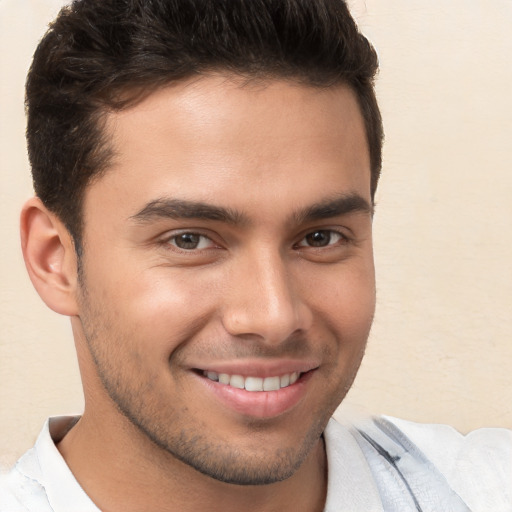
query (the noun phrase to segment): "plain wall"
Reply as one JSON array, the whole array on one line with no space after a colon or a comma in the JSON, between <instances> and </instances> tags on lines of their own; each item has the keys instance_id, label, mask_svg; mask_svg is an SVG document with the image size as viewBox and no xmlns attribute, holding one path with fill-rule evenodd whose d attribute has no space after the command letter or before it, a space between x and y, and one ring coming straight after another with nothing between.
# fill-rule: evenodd
<instances>
[{"instance_id":1,"label":"plain wall","mask_svg":"<svg viewBox=\"0 0 512 512\"><path fill-rule=\"evenodd\" d=\"M512 427L512 320L512 199L512 105L510 56L512 52L512 3L508 0L479 1L473 0L354 0L349 2L361 28L378 49L382 66L377 88L385 124L386 138L383 172L374 224L378 298L376 318L362 369L342 409L359 413L384 413L418 421L450 423L463 432L485 425ZM46 416L81 412L83 401L69 322L48 310L34 292L25 271L19 247L18 218L22 202L32 194L24 137L23 84L34 46L62 2L58 0L0 0L0 12L0 294L0 464L11 464L34 440Z\"/></svg>"}]
</instances>

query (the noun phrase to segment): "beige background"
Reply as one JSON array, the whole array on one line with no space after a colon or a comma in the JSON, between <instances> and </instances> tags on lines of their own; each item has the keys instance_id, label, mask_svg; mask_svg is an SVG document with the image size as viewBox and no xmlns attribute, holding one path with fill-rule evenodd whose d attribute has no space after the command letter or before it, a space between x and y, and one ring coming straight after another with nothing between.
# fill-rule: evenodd
<instances>
[{"instance_id":1,"label":"beige background","mask_svg":"<svg viewBox=\"0 0 512 512\"><path fill-rule=\"evenodd\" d=\"M376 259L378 278L378 308L365 362L343 409L358 412L385 413L420 421L449 423L464 431L486 425L512 427L512 375L509 368L512 360L512 228L512 88L512 2L508 0L354 0L349 3L361 27L378 48L382 70L377 84L387 135L383 173L375 221ZM31 187L24 143L23 83L30 56L49 19L55 14L62 0L0 0L0 354L0 464L8 464L31 445L47 415L78 413L83 405L69 322L47 310L32 289L22 263L18 239L18 212Z\"/></svg>"}]
</instances>

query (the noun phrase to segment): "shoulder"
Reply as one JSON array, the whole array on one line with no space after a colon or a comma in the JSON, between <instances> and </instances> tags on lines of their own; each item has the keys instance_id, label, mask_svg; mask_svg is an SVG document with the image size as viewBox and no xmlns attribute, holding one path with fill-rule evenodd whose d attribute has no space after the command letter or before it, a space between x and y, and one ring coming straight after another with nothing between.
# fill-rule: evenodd
<instances>
[{"instance_id":1,"label":"shoulder","mask_svg":"<svg viewBox=\"0 0 512 512\"><path fill-rule=\"evenodd\" d=\"M9 472L0 476L0 512L52 512L63 511L67 512L88 510L93 511L98 511L78 484L55 445L72 426L77 421L77 417L55 417L46 421L41 431L34 446L23 455Z\"/></svg>"},{"instance_id":2,"label":"shoulder","mask_svg":"<svg viewBox=\"0 0 512 512\"><path fill-rule=\"evenodd\" d=\"M509 511L512 507L512 430L501 428L482 428L464 435L448 425L432 424L422 424L390 417L382 418L394 425L415 445L446 479L452 489L463 498L470 508L475 511Z\"/></svg>"},{"instance_id":3,"label":"shoulder","mask_svg":"<svg viewBox=\"0 0 512 512\"><path fill-rule=\"evenodd\" d=\"M422 424L385 416L384 419L392 423L399 429L443 472L449 474L456 472L461 469L470 470L474 468L478 470L491 469L503 473L511 470L512 462L512 430L501 428L484 428L476 430L464 435L448 425L432 424Z\"/></svg>"},{"instance_id":4,"label":"shoulder","mask_svg":"<svg viewBox=\"0 0 512 512\"><path fill-rule=\"evenodd\" d=\"M448 425L422 424L385 416L349 422L344 421L341 426L332 420L324 431L329 467L336 475L329 475L329 485L340 485L346 480L350 482L351 489L364 490L367 496L374 495L377 490L382 509L376 504L376 499L364 510L416 510L419 503L425 510L460 510L476 512L510 512L512 508L512 431L499 428L480 429L464 435ZM354 475L351 480L345 474Z\"/></svg>"},{"instance_id":5,"label":"shoulder","mask_svg":"<svg viewBox=\"0 0 512 512\"><path fill-rule=\"evenodd\" d=\"M29 511L48 512L52 511L44 488L36 479L26 475L22 468L23 464L37 468L37 460L32 449L27 452L9 472L0 475L0 512L25 512Z\"/></svg>"}]
</instances>

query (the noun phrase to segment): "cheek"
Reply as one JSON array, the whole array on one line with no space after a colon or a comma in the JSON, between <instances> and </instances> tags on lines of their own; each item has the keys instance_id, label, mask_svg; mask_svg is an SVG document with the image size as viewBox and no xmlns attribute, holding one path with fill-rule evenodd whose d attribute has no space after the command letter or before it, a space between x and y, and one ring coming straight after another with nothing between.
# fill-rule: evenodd
<instances>
[{"instance_id":1,"label":"cheek","mask_svg":"<svg viewBox=\"0 0 512 512\"><path fill-rule=\"evenodd\" d=\"M373 318L375 309L375 285L373 263L370 259L369 261L361 261L359 266L355 266L340 269L324 275L322 279L317 277L314 292L311 296L311 302L319 317L323 317L332 330L336 332L338 338L348 345L353 343L358 344L366 342Z\"/></svg>"},{"instance_id":2,"label":"cheek","mask_svg":"<svg viewBox=\"0 0 512 512\"><path fill-rule=\"evenodd\" d=\"M216 301L215 289L206 273L192 273L185 270L178 271L170 268L156 267L130 272L120 264L116 269L94 268L95 275L87 277L92 289L90 295L92 300L98 299L98 305L111 320L110 328L114 328L124 334L125 342L152 348L147 357L158 357L167 359L171 350L202 328L214 309Z\"/></svg>"}]
</instances>

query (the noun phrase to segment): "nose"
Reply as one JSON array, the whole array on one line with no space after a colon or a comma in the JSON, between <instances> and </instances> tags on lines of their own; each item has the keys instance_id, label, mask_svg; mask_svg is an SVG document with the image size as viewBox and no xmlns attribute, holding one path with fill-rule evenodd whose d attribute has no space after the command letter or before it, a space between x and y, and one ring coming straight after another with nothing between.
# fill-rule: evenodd
<instances>
[{"instance_id":1,"label":"nose","mask_svg":"<svg viewBox=\"0 0 512 512\"><path fill-rule=\"evenodd\" d=\"M293 277L289 267L279 254L260 254L238 263L230 276L224 303L223 320L224 327L232 336L251 336L256 337L267 344L277 344L301 332L305 332L310 328L312 321L312 313L300 294L301 285Z\"/></svg>"}]
</instances>

